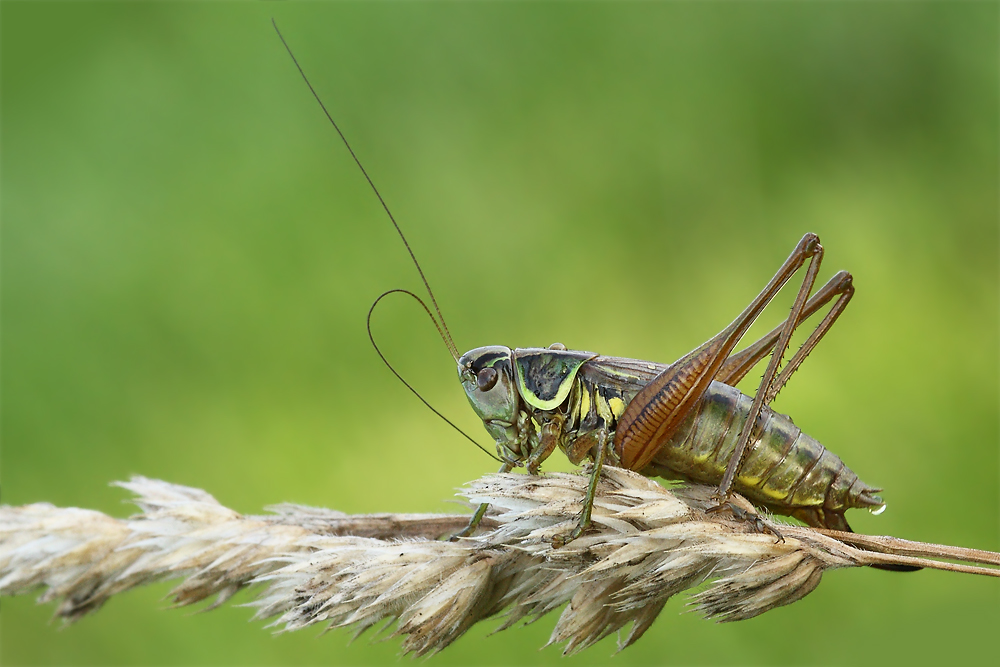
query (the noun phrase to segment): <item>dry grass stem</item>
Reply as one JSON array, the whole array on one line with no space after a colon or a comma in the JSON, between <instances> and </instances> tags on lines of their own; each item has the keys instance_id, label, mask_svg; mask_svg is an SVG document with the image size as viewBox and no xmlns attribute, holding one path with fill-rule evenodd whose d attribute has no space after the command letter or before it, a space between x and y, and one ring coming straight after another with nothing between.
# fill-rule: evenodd
<instances>
[{"instance_id":1,"label":"dry grass stem","mask_svg":"<svg viewBox=\"0 0 1000 667\"><path fill-rule=\"evenodd\" d=\"M666 490L658 482L612 467L602 478L591 531L560 549L553 549L551 539L573 528L588 480L577 474L489 475L471 483L461 494L474 503L489 502L492 507L479 535L453 543L437 539L463 528L468 516L403 514L349 516L333 511L293 505L274 506L268 516L244 516L224 507L204 491L139 477L119 485L134 493L142 514L121 521L93 511L42 504L0 508L0 595L15 595L42 587L41 602L58 601L56 615L70 622L97 609L114 594L161 579L182 579L170 595L178 606L213 598L215 607L246 586L258 584L250 605L284 631L320 624L326 627L353 626L359 633L379 623L396 624L392 634L403 636L403 650L424 656L444 648L480 620L505 612L500 630L563 608L550 639L572 654L619 630L619 649L630 645L648 629L671 595L708 583L689 603L706 616L724 621L743 620L800 599L814 589L827 569L881 564L912 565L999 576L1000 554L974 550L782 525L783 543L724 513L706 514L712 488L691 486ZM958 564L935 559L961 560L981 565Z\"/></svg>"}]
</instances>

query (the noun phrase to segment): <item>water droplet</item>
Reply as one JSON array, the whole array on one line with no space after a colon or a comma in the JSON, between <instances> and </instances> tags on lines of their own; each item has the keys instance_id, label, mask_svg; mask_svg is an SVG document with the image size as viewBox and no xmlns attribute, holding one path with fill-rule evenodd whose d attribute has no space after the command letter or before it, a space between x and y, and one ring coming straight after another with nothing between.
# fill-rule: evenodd
<instances>
[{"instance_id":1,"label":"water droplet","mask_svg":"<svg viewBox=\"0 0 1000 667\"><path fill-rule=\"evenodd\" d=\"M869 511L874 515L879 515L883 513L887 508L887 504L883 504L876 508L871 508Z\"/></svg>"}]
</instances>

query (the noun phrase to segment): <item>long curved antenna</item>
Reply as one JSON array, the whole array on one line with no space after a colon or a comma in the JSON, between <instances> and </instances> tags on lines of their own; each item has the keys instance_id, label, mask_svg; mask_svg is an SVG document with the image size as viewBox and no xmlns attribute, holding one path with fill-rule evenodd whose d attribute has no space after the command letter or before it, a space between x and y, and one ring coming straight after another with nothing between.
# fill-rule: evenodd
<instances>
[{"instance_id":1,"label":"long curved antenna","mask_svg":"<svg viewBox=\"0 0 1000 667\"><path fill-rule=\"evenodd\" d=\"M500 460L437 410L412 387L390 363L381 351L374 339L371 328L371 319L374 309L383 298L394 293L400 293L408 295L415 299L423 308L430 318L434 319L433 315L427 305L416 295L408 290L396 288L382 293L373 303L368 313L367 320L367 330L371 343L379 356L392 373L428 408L490 457L499 462Z\"/></svg>"},{"instance_id":2,"label":"long curved antenna","mask_svg":"<svg viewBox=\"0 0 1000 667\"><path fill-rule=\"evenodd\" d=\"M428 282L406 238L380 193L348 142L345 136L327 109L305 74L277 25L272 17L272 24L285 48L309 89L329 121L333 126L380 202L405 246L417 270L429 296L437 317L431 314L431 318L456 363L460 357L458 351Z\"/></svg>"}]
</instances>

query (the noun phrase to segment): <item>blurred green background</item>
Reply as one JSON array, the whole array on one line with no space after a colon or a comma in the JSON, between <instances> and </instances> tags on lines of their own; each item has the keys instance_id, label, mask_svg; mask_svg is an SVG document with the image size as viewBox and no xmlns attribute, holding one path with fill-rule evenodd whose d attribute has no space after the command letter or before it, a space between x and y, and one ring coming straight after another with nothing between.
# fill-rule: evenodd
<instances>
[{"instance_id":1,"label":"blurred green background","mask_svg":"<svg viewBox=\"0 0 1000 667\"><path fill-rule=\"evenodd\" d=\"M203 488L243 513L287 500L354 512L449 511L454 488L495 466L413 399L380 363L365 337L364 313L380 291L420 284L379 205L298 77L269 24L273 15L397 216L428 274L460 348L551 344L670 362L719 330L751 300L806 230L819 233L828 252L820 280L846 267L859 290L849 310L776 404L871 483L884 487L890 511L879 517L852 512L855 530L1000 550L998 255L998 6L993 3L26 3L2 3L2 490L5 504L46 501L127 515L123 492L106 485L136 473ZM1000 606L998 581L938 572L835 571L805 600L751 621L720 626L686 613L680 597L616 664L920 663L973 662L995 655ZM348 631L274 636L233 604L204 616L164 610L165 584L122 596L62 633L30 597L2 600L0 661L5 665L182 665L379 664L397 661L398 641L348 644ZM438 408L486 441L454 377L454 366L420 309L403 299L386 303L374 325L387 353ZM487 638L490 621L430 661L434 664L602 664L614 650L612 639L570 660L544 645L555 618ZM784 306L769 311L755 332L779 322Z\"/></svg>"}]
</instances>

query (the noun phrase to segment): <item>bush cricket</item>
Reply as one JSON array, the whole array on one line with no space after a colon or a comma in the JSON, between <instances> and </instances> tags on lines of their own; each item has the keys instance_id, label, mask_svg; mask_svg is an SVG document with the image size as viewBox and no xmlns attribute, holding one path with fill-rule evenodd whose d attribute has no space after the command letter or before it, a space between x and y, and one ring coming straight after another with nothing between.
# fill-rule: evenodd
<instances>
[{"instance_id":1,"label":"bush cricket","mask_svg":"<svg viewBox=\"0 0 1000 667\"><path fill-rule=\"evenodd\" d=\"M300 74L371 187L407 249L428 294L430 306L410 291L398 289L381 294L368 312L368 333L378 354L394 374L433 411L447 421L398 374L378 348L371 333L371 313L382 298L397 291L410 295L423 306L457 365L458 374L470 404L495 442L502 473L522 466L532 475L558 447L575 466L591 459L590 483L576 527L556 542L558 547L580 536L590 526L592 506L603 465L615 465L652 476L717 485L715 511L724 509L781 539L777 530L729 502L734 492L775 513L792 516L814 527L850 530L844 514L849 508L866 508L879 514L885 506L876 489L866 484L834 454L794 425L791 419L771 410L768 406L845 309L854 293L851 275L843 270L812 294L825 250L815 234L805 234L768 284L727 328L671 365L568 349L557 343L545 348L480 347L460 355L421 267L394 217L345 137L313 87L275 24L278 34ZM732 351L774 296L801 269L805 273L786 321L738 354ZM799 349L778 372L794 331L809 317L832 301L830 308ZM760 361L771 358L752 399L734 387ZM482 504L460 536L472 535L488 508Z\"/></svg>"}]
</instances>

